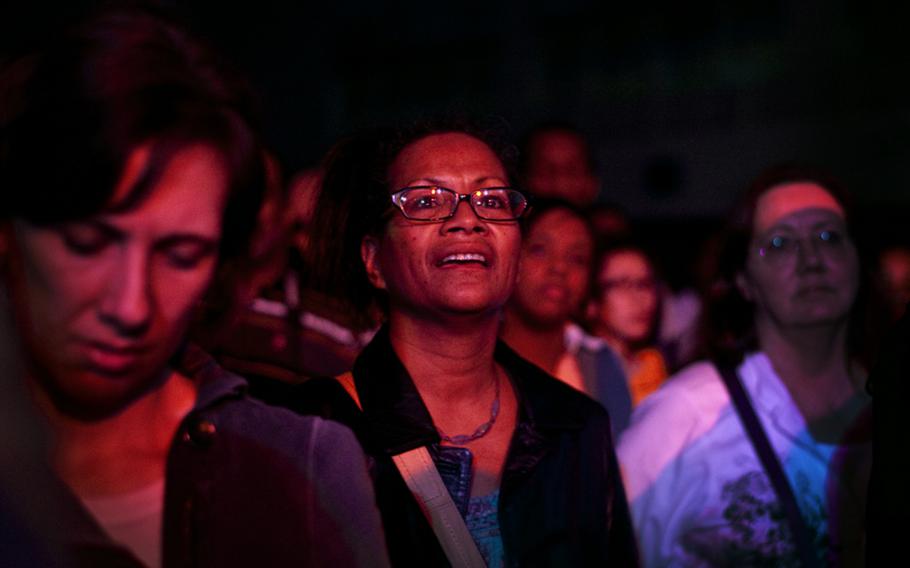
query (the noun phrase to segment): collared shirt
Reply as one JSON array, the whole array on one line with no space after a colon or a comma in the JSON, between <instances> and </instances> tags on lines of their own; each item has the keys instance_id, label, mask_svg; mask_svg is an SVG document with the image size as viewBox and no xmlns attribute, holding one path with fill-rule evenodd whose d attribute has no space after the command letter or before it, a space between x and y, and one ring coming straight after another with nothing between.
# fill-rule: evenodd
<instances>
[{"instance_id":1,"label":"collared shirt","mask_svg":"<svg viewBox=\"0 0 910 568\"><path fill-rule=\"evenodd\" d=\"M628 426L632 411L632 398L626 374L620 357L601 339L587 334L576 324L568 324L565 329L566 356L571 357L573 365L580 372L583 387L582 391L601 404L609 413L614 438L618 438L624 429Z\"/></svg>"}]
</instances>

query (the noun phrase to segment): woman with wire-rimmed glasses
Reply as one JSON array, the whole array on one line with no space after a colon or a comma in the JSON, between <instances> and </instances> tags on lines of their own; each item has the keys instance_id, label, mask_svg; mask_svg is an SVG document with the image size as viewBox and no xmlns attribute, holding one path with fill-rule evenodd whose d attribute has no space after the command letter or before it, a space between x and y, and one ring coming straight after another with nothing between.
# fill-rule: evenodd
<instances>
[{"instance_id":1,"label":"woman with wire-rimmed glasses","mask_svg":"<svg viewBox=\"0 0 910 568\"><path fill-rule=\"evenodd\" d=\"M317 216L313 263L324 271L320 287L342 293L362 314L379 313L383 326L346 377L308 382L308 405L352 426L373 461L373 474L392 562L403 565L541 565L636 564L634 542L612 445L608 415L599 405L527 362L496 339L503 307L515 284L521 238L520 220L529 208L528 197L516 188L492 137L464 125L434 124L390 134L368 135L346 140L330 154Z\"/></svg>"}]
</instances>

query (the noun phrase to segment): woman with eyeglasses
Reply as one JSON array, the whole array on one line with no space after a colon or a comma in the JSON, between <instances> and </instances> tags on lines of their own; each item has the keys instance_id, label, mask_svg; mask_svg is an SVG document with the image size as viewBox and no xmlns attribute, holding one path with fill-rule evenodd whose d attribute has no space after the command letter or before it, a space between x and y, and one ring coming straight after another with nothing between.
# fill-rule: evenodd
<instances>
[{"instance_id":1,"label":"woman with eyeglasses","mask_svg":"<svg viewBox=\"0 0 910 568\"><path fill-rule=\"evenodd\" d=\"M864 287L854 235L855 221L846 195L838 184L825 175L794 167L782 167L762 174L734 211L709 300L712 330L709 348L713 360L696 363L678 373L639 406L620 442L619 453L645 566L694 565L861 566L865 493L870 462L869 398L864 389L869 336L864 329Z\"/></svg>"},{"instance_id":2,"label":"woman with eyeglasses","mask_svg":"<svg viewBox=\"0 0 910 568\"><path fill-rule=\"evenodd\" d=\"M608 417L599 405L524 360L497 339L502 310L515 285L522 236L519 220L529 208L526 196L515 188L492 135L456 122L429 124L395 133L358 137L341 144L329 157L316 223L314 265L329 268L323 287L340 289L366 314L373 305L385 323L356 361L351 375L305 385L325 414L351 425L374 462L374 481L393 565L635 565L636 552L611 441ZM419 486L427 479L436 480L432 499ZM414 454L423 456L423 465L414 466ZM451 540L439 531L461 535Z\"/></svg>"},{"instance_id":3,"label":"woman with eyeglasses","mask_svg":"<svg viewBox=\"0 0 910 568\"><path fill-rule=\"evenodd\" d=\"M200 347L226 318L251 258L264 177L263 154L242 83L211 51L172 20L154 11L113 7L93 15L54 41L46 50L9 68L3 77L0 125L0 273L9 295L23 366L23 381L50 436L47 467L54 474L33 506L37 513L55 512L44 541L49 556L68 566L384 566L388 564L378 512L363 453L349 428L266 405L248 397L246 381L221 369Z\"/></svg>"},{"instance_id":4,"label":"woman with eyeglasses","mask_svg":"<svg viewBox=\"0 0 910 568\"><path fill-rule=\"evenodd\" d=\"M660 305L658 285L653 264L650 258L642 248L631 242L615 244L601 252L595 266L594 293L588 302L587 313L588 324L593 334L603 339L621 358L628 380L628 385L633 407L659 388L668 375L664 357L655 344Z\"/></svg>"}]
</instances>

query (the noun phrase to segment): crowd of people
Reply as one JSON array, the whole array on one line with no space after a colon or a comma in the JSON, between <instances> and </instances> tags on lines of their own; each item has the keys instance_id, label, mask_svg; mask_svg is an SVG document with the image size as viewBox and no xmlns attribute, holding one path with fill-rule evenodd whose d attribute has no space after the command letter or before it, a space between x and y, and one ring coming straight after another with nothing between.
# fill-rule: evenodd
<instances>
[{"instance_id":1,"label":"crowd of people","mask_svg":"<svg viewBox=\"0 0 910 568\"><path fill-rule=\"evenodd\" d=\"M355 133L337 143L319 165L286 181L262 139L248 85L210 48L167 15L153 10L114 8L92 15L41 51L3 68L0 108L0 304L0 351L6 388L0 504L0 564L7 566L861 566L875 551L866 518L907 523L906 495L882 505L907 459L894 453L900 437L872 433L895 428L893 405L872 417L872 392L905 401L908 248L867 249L851 194L825 172L798 166L771 167L748 188L730 214L700 299L673 292L662 275L662 261L620 207L604 203L593 152L581 131L562 123L542 124L516 146L501 126L453 116ZM881 340L900 318L897 339Z\"/></svg>"}]
</instances>

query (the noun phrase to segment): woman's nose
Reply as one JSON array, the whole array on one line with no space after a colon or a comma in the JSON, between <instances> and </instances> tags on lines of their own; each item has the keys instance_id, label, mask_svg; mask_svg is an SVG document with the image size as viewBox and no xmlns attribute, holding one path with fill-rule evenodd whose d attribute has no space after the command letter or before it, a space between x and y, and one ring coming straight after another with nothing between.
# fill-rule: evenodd
<instances>
[{"instance_id":1,"label":"woman's nose","mask_svg":"<svg viewBox=\"0 0 910 568\"><path fill-rule=\"evenodd\" d=\"M141 251L123 251L119 265L114 268L99 305L100 315L103 321L116 328L117 332L124 335L142 335L150 325L153 303L151 296L149 262L148 255Z\"/></svg>"},{"instance_id":2,"label":"woman's nose","mask_svg":"<svg viewBox=\"0 0 910 568\"><path fill-rule=\"evenodd\" d=\"M470 232L476 231L479 232L484 231L486 227L483 221L476 214L468 199L461 199L456 206L454 215L446 221L444 226L446 231L463 230Z\"/></svg>"},{"instance_id":3,"label":"woman's nose","mask_svg":"<svg viewBox=\"0 0 910 568\"><path fill-rule=\"evenodd\" d=\"M797 249L797 260L801 268L806 269L814 269L819 267L823 264L822 255L820 248L820 244L815 238L799 239Z\"/></svg>"}]
</instances>

